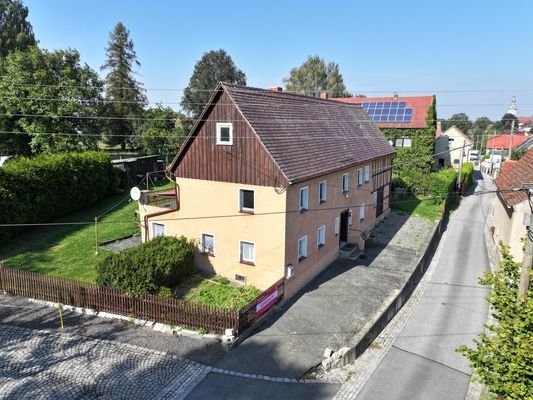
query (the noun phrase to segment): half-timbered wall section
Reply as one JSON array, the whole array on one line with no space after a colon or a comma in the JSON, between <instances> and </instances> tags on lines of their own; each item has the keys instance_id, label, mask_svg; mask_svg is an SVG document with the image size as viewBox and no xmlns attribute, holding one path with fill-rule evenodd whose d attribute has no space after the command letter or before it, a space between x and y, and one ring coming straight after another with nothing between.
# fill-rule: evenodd
<instances>
[{"instance_id":1,"label":"half-timbered wall section","mask_svg":"<svg viewBox=\"0 0 533 400\"><path fill-rule=\"evenodd\" d=\"M220 90L211 109L204 113L200 122L193 133L195 137L188 144L189 148L180 150L180 156L174 173L178 177L223 182L229 182L253 185L277 187L286 187L288 182L267 151L259 138L245 119L227 92ZM217 144L217 123L232 123L232 144Z\"/></svg>"},{"instance_id":2,"label":"half-timbered wall section","mask_svg":"<svg viewBox=\"0 0 533 400\"><path fill-rule=\"evenodd\" d=\"M374 190L381 188L390 184L391 180L392 161L393 156L391 155L379 158L372 161L371 171L372 171L373 186Z\"/></svg>"}]
</instances>

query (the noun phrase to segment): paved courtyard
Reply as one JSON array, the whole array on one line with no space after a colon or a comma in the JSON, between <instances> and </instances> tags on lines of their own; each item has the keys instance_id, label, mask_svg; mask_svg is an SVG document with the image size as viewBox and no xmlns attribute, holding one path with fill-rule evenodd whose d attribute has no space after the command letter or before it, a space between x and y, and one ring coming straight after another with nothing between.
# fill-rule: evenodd
<instances>
[{"instance_id":1,"label":"paved courtyard","mask_svg":"<svg viewBox=\"0 0 533 400\"><path fill-rule=\"evenodd\" d=\"M63 333L63 334L40 330L35 330L0 324L0 399L94 399L98 398L113 399L184 399L211 369L198 363L161 352L130 345Z\"/></svg>"}]
</instances>

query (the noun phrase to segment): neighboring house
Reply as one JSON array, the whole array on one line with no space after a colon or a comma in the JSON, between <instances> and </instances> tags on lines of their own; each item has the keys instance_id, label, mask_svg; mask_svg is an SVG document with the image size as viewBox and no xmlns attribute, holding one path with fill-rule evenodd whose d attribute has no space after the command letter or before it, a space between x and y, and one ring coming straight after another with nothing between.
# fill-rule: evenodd
<instances>
[{"instance_id":1,"label":"neighboring house","mask_svg":"<svg viewBox=\"0 0 533 400\"><path fill-rule=\"evenodd\" d=\"M472 149L473 142L465 133L455 126L452 126L442 133L438 128L437 131L435 141L435 168L443 168L452 166L457 170L459 167L462 152L463 154L463 163L469 160L469 154ZM465 145L464 152L462 146Z\"/></svg>"},{"instance_id":2,"label":"neighboring house","mask_svg":"<svg viewBox=\"0 0 533 400\"><path fill-rule=\"evenodd\" d=\"M522 240L526 234L526 226L529 222L531 210L529 203L527 194L523 191L511 191L509 190L522 188L524 184L529 184L533 183L533 147L527 151L527 153L518 161L504 164L503 171L495 180L498 191L494 207L494 227L495 225L494 237L496 241L501 241L510 248L511 253L516 261L522 262L523 257L523 244Z\"/></svg>"},{"instance_id":3,"label":"neighboring house","mask_svg":"<svg viewBox=\"0 0 533 400\"><path fill-rule=\"evenodd\" d=\"M394 150L359 105L346 104L324 99L228 84L219 84L167 171L175 177L177 200L167 209L146 204L140 206L144 241L158 235L184 235L198 240L198 253L195 260L200 269L265 289L285 276L285 298L290 297L339 256L339 247L351 242L363 248L365 235L377 221L389 212L389 191Z\"/></svg>"},{"instance_id":4,"label":"neighboring house","mask_svg":"<svg viewBox=\"0 0 533 400\"><path fill-rule=\"evenodd\" d=\"M533 116L528 116L530 117L518 117L518 122L519 124L518 129L527 133L529 133L531 130L533 126Z\"/></svg>"},{"instance_id":5,"label":"neighboring house","mask_svg":"<svg viewBox=\"0 0 533 400\"><path fill-rule=\"evenodd\" d=\"M487 153L492 154L501 154L507 158L509 148L512 144L512 148L515 150L523 145L531 139L531 137L522 132L518 132L512 135L506 134L494 136L488 138L486 147Z\"/></svg>"}]
</instances>

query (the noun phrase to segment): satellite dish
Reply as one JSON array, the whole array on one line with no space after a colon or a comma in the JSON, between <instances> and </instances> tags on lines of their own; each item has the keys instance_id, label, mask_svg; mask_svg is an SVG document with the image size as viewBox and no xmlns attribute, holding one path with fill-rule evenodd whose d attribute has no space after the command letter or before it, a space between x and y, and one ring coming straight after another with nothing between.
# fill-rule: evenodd
<instances>
[{"instance_id":1,"label":"satellite dish","mask_svg":"<svg viewBox=\"0 0 533 400\"><path fill-rule=\"evenodd\" d=\"M132 187L130 191L130 196L132 200L137 201L139 200L141 196L141 192L139 188L137 187Z\"/></svg>"}]
</instances>

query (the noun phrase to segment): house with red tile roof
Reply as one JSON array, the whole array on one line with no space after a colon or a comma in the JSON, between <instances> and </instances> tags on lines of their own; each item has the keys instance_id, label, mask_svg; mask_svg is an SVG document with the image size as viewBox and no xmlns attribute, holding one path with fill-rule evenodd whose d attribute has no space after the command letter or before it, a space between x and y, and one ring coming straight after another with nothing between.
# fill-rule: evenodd
<instances>
[{"instance_id":1,"label":"house with red tile roof","mask_svg":"<svg viewBox=\"0 0 533 400\"><path fill-rule=\"evenodd\" d=\"M501 241L510 248L511 253L516 261L522 261L523 257L522 240L526 234L526 223L528 223L531 212L527 193L522 190L524 184L529 184L533 183L533 148L530 148L524 156L519 160L510 164L508 160L504 165L503 172L494 180L498 191L494 207L494 237L496 241Z\"/></svg>"},{"instance_id":2,"label":"house with red tile roof","mask_svg":"<svg viewBox=\"0 0 533 400\"><path fill-rule=\"evenodd\" d=\"M508 150L511 145L514 150L519 147L531 138L523 133L512 134L512 140L510 134L505 134L488 138L486 148L492 150Z\"/></svg>"},{"instance_id":3,"label":"house with red tile roof","mask_svg":"<svg viewBox=\"0 0 533 400\"><path fill-rule=\"evenodd\" d=\"M251 284L263 290L284 279L285 299L293 295L338 257L353 254L357 247L363 248L367 232L389 212L389 194L394 149L359 104L352 104L276 91L221 83L213 92L208 103L166 172L175 187L175 200L169 203L143 201L139 206L144 241L159 235L183 235L197 240L198 246L195 262L199 269L209 273L221 275L233 281Z\"/></svg>"}]
</instances>

